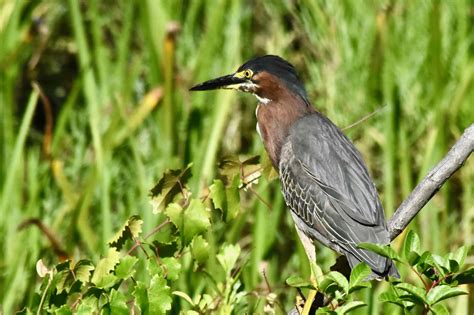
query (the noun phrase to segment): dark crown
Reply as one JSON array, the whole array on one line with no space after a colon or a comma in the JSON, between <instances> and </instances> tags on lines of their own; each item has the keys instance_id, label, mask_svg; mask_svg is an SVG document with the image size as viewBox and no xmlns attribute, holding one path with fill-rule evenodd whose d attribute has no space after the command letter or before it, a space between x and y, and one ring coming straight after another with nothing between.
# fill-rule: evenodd
<instances>
[{"instance_id":1,"label":"dark crown","mask_svg":"<svg viewBox=\"0 0 474 315\"><path fill-rule=\"evenodd\" d=\"M275 76L279 79L294 93L302 98L308 103L307 95L304 86L299 78L293 65L290 64L290 63L278 56L272 55L264 55L266 56L257 57L248 61L238 68L237 73L246 69L250 69L256 73L263 71L265 71Z\"/></svg>"}]
</instances>

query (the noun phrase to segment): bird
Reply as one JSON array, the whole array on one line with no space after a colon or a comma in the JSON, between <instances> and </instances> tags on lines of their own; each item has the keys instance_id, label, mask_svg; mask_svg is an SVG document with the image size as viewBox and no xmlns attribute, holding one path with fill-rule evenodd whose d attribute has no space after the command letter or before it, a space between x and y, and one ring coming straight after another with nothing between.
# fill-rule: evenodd
<instances>
[{"instance_id":1,"label":"bird","mask_svg":"<svg viewBox=\"0 0 474 315\"><path fill-rule=\"evenodd\" d=\"M383 209L376 188L361 154L345 134L328 118L312 106L304 86L292 64L277 55L265 55L251 59L240 66L236 72L197 84L189 91L201 91L219 89L231 89L253 94L258 100L256 111L257 124L256 128L274 168L278 171L284 200L291 213L299 236L310 260L315 260L314 245L312 241L316 240L345 256L351 269L364 261L371 269L372 273L370 279L382 279L388 276L400 277L392 260L374 252L357 247L361 243L373 243L381 245L388 245L390 240Z\"/></svg>"}]
</instances>

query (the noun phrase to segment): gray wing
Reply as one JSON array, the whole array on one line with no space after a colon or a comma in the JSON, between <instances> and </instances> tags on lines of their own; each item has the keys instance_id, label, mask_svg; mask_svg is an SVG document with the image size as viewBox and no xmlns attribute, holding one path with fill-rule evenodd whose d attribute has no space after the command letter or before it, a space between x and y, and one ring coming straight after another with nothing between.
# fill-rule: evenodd
<instances>
[{"instance_id":1,"label":"gray wing","mask_svg":"<svg viewBox=\"0 0 474 315\"><path fill-rule=\"evenodd\" d=\"M357 248L357 243L366 242L384 244L389 244L389 235L387 231L383 210L375 187L360 154L354 146L334 124L319 113L315 113L302 118L291 127L287 141L283 147L280 159L280 177L286 202L299 220L294 220L301 230L326 243L331 242L337 250L347 255L351 266L360 261L365 261L376 272L382 274L387 271L391 264L387 259L372 252Z\"/></svg>"}]
</instances>

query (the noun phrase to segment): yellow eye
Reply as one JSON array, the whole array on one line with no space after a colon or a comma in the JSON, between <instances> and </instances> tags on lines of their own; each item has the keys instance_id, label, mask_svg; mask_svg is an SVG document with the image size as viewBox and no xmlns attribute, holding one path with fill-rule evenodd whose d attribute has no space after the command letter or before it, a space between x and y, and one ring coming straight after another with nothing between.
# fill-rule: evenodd
<instances>
[{"instance_id":1,"label":"yellow eye","mask_svg":"<svg viewBox=\"0 0 474 315\"><path fill-rule=\"evenodd\" d=\"M246 71L245 69L244 75L245 77L250 79L251 78L253 74L251 70L247 69Z\"/></svg>"}]
</instances>

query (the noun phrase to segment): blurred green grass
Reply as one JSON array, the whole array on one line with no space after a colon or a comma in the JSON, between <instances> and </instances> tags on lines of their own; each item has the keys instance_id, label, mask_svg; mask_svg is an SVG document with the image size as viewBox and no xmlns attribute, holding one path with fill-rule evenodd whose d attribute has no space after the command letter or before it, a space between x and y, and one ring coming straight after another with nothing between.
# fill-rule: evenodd
<instances>
[{"instance_id":1,"label":"blurred green grass","mask_svg":"<svg viewBox=\"0 0 474 315\"><path fill-rule=\"evenodd\" d=\"M375 111L376 115L346 131L364 155L381 195L388 218L414 186L445 153L466 127L474 121L474 34L474 4L469 1L289 1L285 2L193 1L45 1L5 0L0 3L0 179L2 183L0 201L0 243L3 254L0 260L0 302L5 315L28 305L38 284L34 263L41 257L57 263L49 241L34 227L18 230L18 226L26 219L37 218L53 232L67 252L74 257L98 258L105 250L107 241L130 215L139 214L144 220L144 230L149 231L161 220L150 211L147 193L165 169L181 167L193 162L192 191L199 191L210 183L216 174L217 162L223 154L265 155L262 144L254 131L255 99L227 91L190 94L187 89L197 82L234 71L240 63L255 55L278 54L294 63L305 82L314 106L326 114L342 128ZM289 275L310 272L284 206L277 181L263 177L255 190L270 208L251 192L245 192L240 217L228 226L215 226L213 231L214 249L224 242L240 243L249 259L242 276L246 290L259 294L268 289L261 272L264 267L270 285L288 309L296 293L285 288L284 281ZM410 226L420 232L424 249L443 253L462 244L473 245L474 195L474 164L470 160L433 199ZM185 277L176 285L190 294L198 290L206 279L195 276L190 266ZM474 296L470 287L471 295L457 299L451 306L455 315L473 312ZM318 248L318 262L327 270L335 257L328 249ZM50 102L49 107L30 86L36 81ZM380 306L372 302L371 313L381 313ZM469 261L474 262L471 250Z\"/></svg>"}]
</instances>

